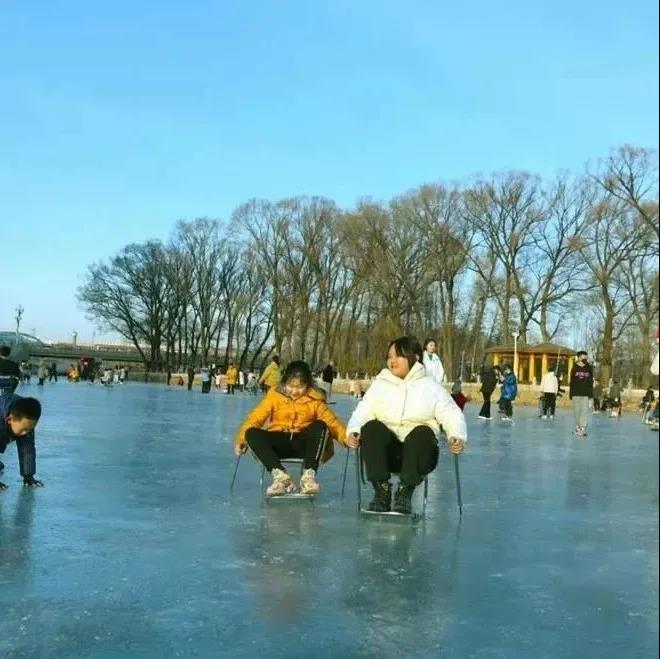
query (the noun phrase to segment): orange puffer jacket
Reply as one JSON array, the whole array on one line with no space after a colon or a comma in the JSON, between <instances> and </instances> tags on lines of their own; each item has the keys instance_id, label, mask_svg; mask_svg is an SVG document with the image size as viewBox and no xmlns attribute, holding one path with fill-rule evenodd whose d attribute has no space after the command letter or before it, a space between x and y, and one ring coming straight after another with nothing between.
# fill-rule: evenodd
<instances>
[{"instance_id":1,"label":"orange puffer jacket","mask_svg":"<svg viewBox=\"0 0 660 659\"><path fill-rule=\"evenodd\" d=\"M227 385L238 385L238 370L234 367L229 367L226 372L226 381Z\"/></svg>"},{"instance_id":2,"label":"orange puffer jacket","mask_svg":"<svg viewBox=\"0 0 660 659\"><path fill-rule=\"evenodd\" d=\"M235 438L235 446L242 446L246 445L245 434L249 428L261 428L265 425L269 431L280 431L296 433L301 431L317 420L324 422L330 431L331 438L345 445L346 437L346 430L344 425L328 407L323 394L313 389L308 389L306 393L296 400L289 397L278 388L271 388L261 402L251 411L241 426ZM329 440L326 444L322 457L322 462L327 462L334 454L333 442Z\"/></svg>"}]
</instances>

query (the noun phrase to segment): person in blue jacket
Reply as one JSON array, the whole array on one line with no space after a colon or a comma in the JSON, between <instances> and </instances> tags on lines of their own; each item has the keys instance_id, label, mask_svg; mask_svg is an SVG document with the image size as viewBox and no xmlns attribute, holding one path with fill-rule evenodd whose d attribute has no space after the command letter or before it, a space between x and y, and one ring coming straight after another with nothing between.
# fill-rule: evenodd
<instances>
[{"instance_id":1,"label":"person in blue jacket","mask_svg":"<svg viewBox=\"0 0 660 659\"><path fill-rule=\"evenodd\" d=\"M511 421L513 416L513 408L512 403L515 399L517 395L517 380L515 375L509 365L505 365L501 377L502 386L501 389L501 409L503 413L502 420L507 421Z\"/></svg>"},{"instance_id":2,"label":"person in blue jacket","mask_svg":"<svg viewBox=\"0 0 660 659\"><path fill-rule=\"evenodd\" d=\"M9 443L16 442L20 471L24 486L31 487L43 487L43 482L33 478L36 471L36 454L34 429L38 422L41 415L41 404L34 398L23 397L13 394L6 394L0 397L0 453L4 453ZM0 491L8 487L0 481ZM4 464L0 461L0 471L4 470Z\"/></svg>"}]
</instances>

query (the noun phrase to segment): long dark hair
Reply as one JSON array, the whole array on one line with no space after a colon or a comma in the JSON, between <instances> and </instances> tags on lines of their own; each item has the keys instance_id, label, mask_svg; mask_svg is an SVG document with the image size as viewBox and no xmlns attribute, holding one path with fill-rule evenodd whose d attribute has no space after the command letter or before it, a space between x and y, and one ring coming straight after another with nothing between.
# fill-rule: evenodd
<instances>
[{"instance_id":1,"label":"long dark hair","mask_svg":"<svg viewBox=\"0 0 660 659\"><path fill-rule=\"evenodd\" d=\"M393 346L397 356L404 357L408 360L409 366L411 369L417 361L421 361L423 349L415 337L403 336L391 341L387 348L386 358L390 350Z\"/></svg>"},{"instance_id":2,"label":"long dark hair","mask_svg":"<svg viewBox=\"0 0 660 659\"><path fill-rule=\"evenodd\" d=\"M282 376L281 381L283 385L292 379L296 378L309 388L313 388L314 384L311 368L304 360L296 360L289 363L286 367Z\"/></svg>"}]
</instances>

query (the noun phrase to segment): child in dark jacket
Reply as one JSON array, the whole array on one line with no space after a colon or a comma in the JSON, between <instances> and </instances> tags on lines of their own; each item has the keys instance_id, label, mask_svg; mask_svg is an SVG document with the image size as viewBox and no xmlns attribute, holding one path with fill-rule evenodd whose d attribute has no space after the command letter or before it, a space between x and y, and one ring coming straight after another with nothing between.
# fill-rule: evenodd
<instances>
[{"instance_id":1,"label":"child in dark jacket","mask_svg":"<svg viewBox=\"0 0 660 659\"><path fill-rule=\"evenodd\" d=\"M500 404L503 415L501 420L508 421L512 421L513 411L512 403L515 399L517 395L517 379L510 366L506 365L503 370L503 373L501 377L502 384L501 391L501 399Z\"/></svg>"},{"instance_id":2,"label":"child in dark jacket","mask_svg":"<svg viewBox=\"0 0 660 659\"><path fill-rule=\"evenodd\" d=\"M4 453L9 443L16 441L20 470L24 486L33 487L39 487L44 486L42 482L34 478L36 467L36 456L34 430L41 415L41 406L38 400L31 398L25 398L12 394L0 395L0 453ZM0 481L0 491L8 487ZM4 470L4 464L0 461L0 471Z\"/></svg>"}]
</instances>

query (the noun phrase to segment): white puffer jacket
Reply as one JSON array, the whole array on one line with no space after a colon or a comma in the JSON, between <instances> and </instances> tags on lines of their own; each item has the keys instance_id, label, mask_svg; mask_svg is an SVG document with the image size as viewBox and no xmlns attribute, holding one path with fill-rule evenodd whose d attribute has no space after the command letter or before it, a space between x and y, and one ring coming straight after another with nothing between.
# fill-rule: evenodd
<instances>
[{"instance_id":1,"label":"white puffer jacket","mask_svg":"<svg viewBox=\"0 0 660 659\"><path fill-rule=\"evenodd\" d=\"M439 438L441 424L448 438L467 439L467 430L464 416L447 391L428 376L423 365L417 362L404 379L398 378L387 369L383 369L375 379L353 413L347 425L347 432L359 434L362 426L371 420L379 420L396 434L400 441L404 442L407 435L418 425L427 425Z\"/></svg>"},{"instance_id":2,"label":"white puffer jacket","mask_svg":"<svg viewBox=\"0 0 660 659\"><path fill-rule=\"evenodd\" d=\"M546 393L557 394L559 387L558 379L554 373L548 372L542 378L540 387L541 393Z\"/></svg>"},{"instance_id":3,"label":"white puffer jacket","mask_svg":"<svg viewBox=\"0 0 660 659\"><path fill-rule=\"evenodd\" d=\"M442 385L445 378L445 371L442 362L436 353L430 353L425 350L423 354L423 363L426 370L426 374L437 383Z\"/></svg>"}]
</instances>

